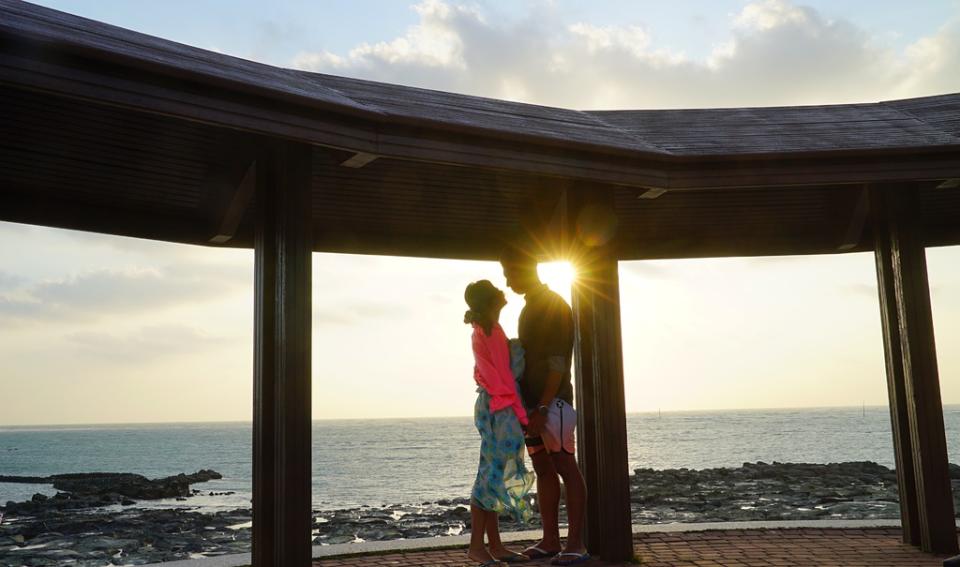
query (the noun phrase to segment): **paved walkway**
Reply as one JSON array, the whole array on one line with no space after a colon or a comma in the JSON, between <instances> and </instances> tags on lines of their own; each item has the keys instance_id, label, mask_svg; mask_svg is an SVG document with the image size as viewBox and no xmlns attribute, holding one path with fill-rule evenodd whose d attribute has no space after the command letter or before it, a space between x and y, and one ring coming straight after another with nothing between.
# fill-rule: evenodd
<instances>
[{"instance_id":1,"label":"paved walkway","mask_svg":"<svg viewBox=\"0 0 960 567\"><path fill-rule=\"evenodd\" d=\"M643 567L776 567L799 566L875 567L882 566L941 567L944 556L930 556L900 542L900 528L830 529L795 529L724 530L674 533L643 533L635 535L635 550ZM473 567L475 563L465 559L465 549L447 549L435 551L422 551L321 559L314 562L314 567L367 567L378 566L401 567ZM634 565L629 563L615 564L592 560L585 567L606 567ZM549 565L549 560L525 563L529 567ZM517 543L510 546L516 548L523 544Z\"/></svg>"}]
</instances>

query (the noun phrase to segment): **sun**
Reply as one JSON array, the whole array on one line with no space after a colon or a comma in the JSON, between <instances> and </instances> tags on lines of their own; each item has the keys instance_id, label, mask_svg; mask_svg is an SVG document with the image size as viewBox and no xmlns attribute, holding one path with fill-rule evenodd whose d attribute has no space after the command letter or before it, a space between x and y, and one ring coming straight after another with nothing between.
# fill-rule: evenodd
<instances>
[{"instance_id":1,"label":"sun","mask_svg":"<svg viewBox=\"0 0 960 567\"><path fill-rule=\"evenodd\" d=\"M568 293L574 283L576 276L576 270L570 262L566 261L557 261L538 264L538 273L542 281L555 291L564 295Z\"/></svg>"}]
</instances>

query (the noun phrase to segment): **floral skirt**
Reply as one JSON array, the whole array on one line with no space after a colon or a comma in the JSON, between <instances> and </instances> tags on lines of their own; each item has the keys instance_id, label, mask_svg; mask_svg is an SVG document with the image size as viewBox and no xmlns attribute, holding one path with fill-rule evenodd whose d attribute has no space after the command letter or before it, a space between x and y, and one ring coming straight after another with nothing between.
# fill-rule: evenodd
<instances>
[{"instance_id":1,"label":"floral skirt","mask_svg":"<svg viewBox=\"0 0 960 567\"><path fill-rule=\"evenodd\" d=\"M490 395L480 389L475 406L475 423L481 438L481 447L478 471L471 495L473 503L484 510L509 513L516 521L526 522L534 515L530 503L526 498L534 482L534 475L526 469L523 430L517 417L511 407L490 413Z\"/></svg>"}]
</instances>

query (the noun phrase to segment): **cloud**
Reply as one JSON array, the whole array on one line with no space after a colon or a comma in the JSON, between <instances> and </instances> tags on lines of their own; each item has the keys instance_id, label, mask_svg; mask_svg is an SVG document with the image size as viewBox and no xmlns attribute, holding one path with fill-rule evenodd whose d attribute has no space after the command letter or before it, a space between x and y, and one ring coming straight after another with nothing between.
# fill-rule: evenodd
<instances>
[{"instance_id":1,"label":"cloud","mask_svg":"<svg viewBox=\"0 0 960 567\"><path fill-rule=\"evenodd\" d=\"M849 21L830 19L816 10L783 0L768 0L749 3L728 21L728 37L704 60L690 60L683 53L656 46L644 26L596 26L586 22L564 22L555 5L537 2L523 20L488 19L480 9L438 0L429 0L416 5L420 21L397 38L374 44L363 43L346 53L302 52L292 61L297 68L443 90L573 108L643 108L818 104L868 101L960 91L960 37L960 19L949 22L904 50L897 50Z\"/></svg>"},{"instance_id":2,"label":"cloud","mask_svg":"<svg viewBox=\"0 0 960 567\"><path fill-rule=\"evenodd\" d=\"M439 0L426 0L412 7L420 15L420 23L409 28L405 35L388 42L363 43L351 50L347 56L341 56L328 52L301 53L296 58L296 66L306 68L348 69L355 66L367 66L372 70L381 64L392 66L411 66L443 69L447 68L466 69L466 62L463 58L463 40L460 33L474 21L482 23L483 19L480 13L468 7L451 5Z\"/></svg>"},{"instance_id":3,"label":"cloud","mask_svg":"<svg viewBox=\"0 0 960 567\"><path fill-rule=\"evenodd\" d=\"M50 311L47 306L38 301L16 297L8 297L0 296L0 320L8 318L18 319L27 318L34 318L49 315Z\"/></svg>"},{"instance_id":4,"label":"cloud","mask_svg":"<svg viewBox=\"0 0 960 567\"><path fill-rule=\"evenodd\" d=\"M876 285L871 285L863 283L858 283L856 284L850 284L842 286L841 290L845 293L874 300L878 299L879 293Z\"/></svg>"},{"instance_id":5,"label":"cloud","mask_svg":"<svg viewBox=\"0 0 960 567\"><path fill-rule=\"evenodd\" d=\"M438 304L449 304L454 302L453 296L449 294L437 293L433 293L427 298L432 302Z\"/></svg>"},{"instance_id":6,"label":"cloud","mask_svg":"<svg viewBox=\"0 0 960 567\"><path fill-rule=\"evenodd\" d=\"M920 92L928 91L942 93L959 91L958 78L960 66L960 17L943 25L935 35L921 39L910 46L907 53L914 70L906 80L908 90Z\"/></svg>"},{"instance_id":7,"label":"cloud","mask_svg":"<svg viewBox=\"0 0 960 567\"><path fill-rule=\"evenodd\" d=\"M625 271L641 277L652 278L668 278L673 276L666 267L647 261L627 261L620 263L620 268Z\"/></svg>"},{"instance_id":8,"label":"cloud","mask_svg":"<svg viewBox=\"0 0 960 567\"><path fill-rule=\"evenodd\" d=\"M156 325L144 327L131 334L121 335L99 332L79 332L66 335L67 342L74 347L75 352L85 357L107 360L111 365L121 363L150 363L162 358L205 352L231 343L226 339L209 335L197 329L182 325Z\"/></svg>"},{"instance_id":9,"label":"cloud","mask_svg":"<svg viewBox=\"0 0 960 567\"><path fill-rule=\"evenodd\" d=\"M313 309L313 325L350 325L368 320L394 320L407 318L412 314L409 308L403 305L393 303L370 301L348 303L341 305L326 304L322 305L315 305Z\"/></svg>"},{"instance_id":10,"label":"cloud","mask_svg":"<svg viewBox=\"0 0 960 567\"><path fill-rule=\"evenodd\" d=\"M187 303L203 301L249 289L252 285L253 271L243 265L175 264L162 269L152 268L100 269L60 279L46 280L22 286L17 294L0 295L0 315L18 319L62 320L95 318L101 315L141 312Z\"/></svg>"},{"instance_id":11,"label":"cloud","mask_svg":"<svg viewBox=\"0 0 960 567\"><path fill-rule=\"evenodd\" d=\"M735 16L734 23L737 27L746 29L769 30L787 24L793 24L804 25L819 18L816 12L809 8L796 6L784 0L767 0L760 2L756 2L746 5L740 13Z\"/></svg>"},{"instance_id":12,"label":"cloud","mask_svg":"<svg viewBox=\"0 0 960 567\"><path fill-rule=\"evenodd\" d=\"M25 279L20 276L1 271L0 272L0 291L9 290L17 287L21 285L25 282Z\"/></svg>"},{"instance_id":13,"label":"cloud","mask_svg":"<svg viewBox=\"0 0 960 567\"><path fill-rule=\"evenodd\" d=\"M5 240L15 238L28 238L31 234L45 230L43 227L32 225L16 223L4 221L0 221L0 236Z\"/></svg>"}]
</instances>

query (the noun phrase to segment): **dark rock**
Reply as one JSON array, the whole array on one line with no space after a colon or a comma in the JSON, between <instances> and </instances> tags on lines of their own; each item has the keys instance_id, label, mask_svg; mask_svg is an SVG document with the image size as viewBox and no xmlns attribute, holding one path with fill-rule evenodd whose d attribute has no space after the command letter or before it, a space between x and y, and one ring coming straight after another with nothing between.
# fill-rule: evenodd
<instances>
[{"instance_id":1,"label":"dark rock","mask_svg":"<svg viewBox=\"0 0 960 567\"><path fill-rule=\"evenodd\" d=\"M50 477L55 488L76 494L91 494L116 493L131 498L145 500L190 496L190 484L223 478L220 474L211 470L202 470L190 475L181 474L174 476L151 480L140 475L128 473L88 473L57 475Z\"/></svg>"},{"instance_id":2,"label":"dark rock","mask_svg":"<svg viewBox=\"0 0 960 567\"><path fill-rule=\"evenodd\" d=\"M129 473L86 473L55 475L48 477L0 477L9 482L37 482L50 483L61 492L50 498L42 494L35 494L31 500L24 502L7 502L3 510L8 513L35 514L47 509L62 510L88 508L117 504L130 505L135 500L147 500L167 498L185 498L192 495L190 484L223 478L220 474L211 470L202 470L190 475L181 474L174 476L151 480L140 475Z\"/></svg>"}]
</instances>

